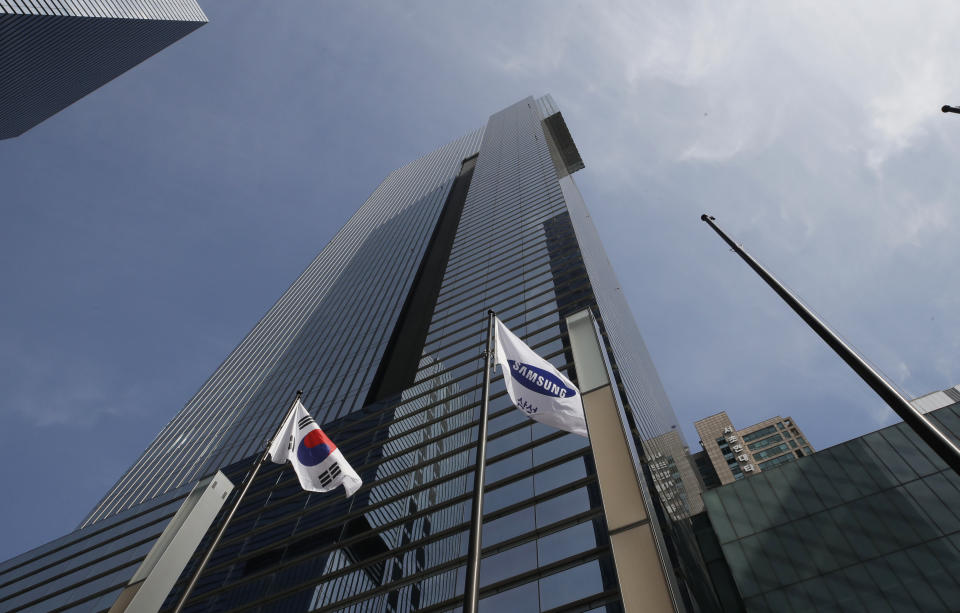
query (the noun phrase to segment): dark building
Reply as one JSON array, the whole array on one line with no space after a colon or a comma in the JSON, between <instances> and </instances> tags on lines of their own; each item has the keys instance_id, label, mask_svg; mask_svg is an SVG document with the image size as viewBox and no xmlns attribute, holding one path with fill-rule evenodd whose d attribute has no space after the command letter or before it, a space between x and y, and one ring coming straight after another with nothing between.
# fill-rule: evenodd
<instances>
[{"instance_id":1,"label":"dark building","mask_svg":"<svg viewBox=\"0 0 960 613\"><path fill-rule=\"evenodd\" d=\"M206 23L207 18L194 0L0 0L0 139L18 136Z\"/></svg>"},{"instance_id":2,"label":"dark building","mask_svg":"<svg viewBox=\"0 0 960 613\"><path fill-rule=\"evenodd\" d=\"M757 475L703 493L707 517L694 518L694 524L712 526L698 531L705 557L718 585L729 585L724 599L730 611L739 610L738 597L746 611L825 612L829 611L954 612L960 609L960 478L903 422L800 458ZM960 433L960 401L927 414L956 441Z\"/></svg>"},{"instance_id":3,"label":"dark building","mask_svg":"<svg viewBox=\"0 0 960 613\"><path fill-rule=\"evenodd\" d=\"M492 385L481 577L481 608L507 611L638 610L636 591L656 610L714 611L716 602L684 518L690 513L683 478L669 467L686 461L676 419L571 175L584 166L558 108L549 97L527 98L491 116L485 126L391 173L73 533L0 565L0 609L103 611L150 565L146 555L196 483L220 470L238 485L300 388L307 406L365 481L355 496L303 493L289 467L270 465L257 476L186 606L189 611L447 611L458 607L463 589L487 313L490 308L529 345L582 385L592 441L533 422L512 407L497 373ZM571 344L574 323L593 334L603 368L578 373L572 366L583 345ZM166 604L171 606L199 557L195 554ZM609 395L606 406L594 401L604 389Z\"/></svg>"}]
</instances>

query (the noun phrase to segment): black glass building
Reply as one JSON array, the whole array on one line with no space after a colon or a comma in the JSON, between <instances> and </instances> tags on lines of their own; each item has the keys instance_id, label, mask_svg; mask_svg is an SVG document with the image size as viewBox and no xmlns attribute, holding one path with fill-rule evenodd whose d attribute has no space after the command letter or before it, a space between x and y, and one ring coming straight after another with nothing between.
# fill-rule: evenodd
<instances>
[{"instance_id":1,"label":"black glass building","mask_svg":"<svg viewBox=\"0 0 960 613\"><path fill-rule=\"evenodd\" d=\"M629 436L639 452L634 478L646 498L659 564L673 610L714 610L716 600L685 534L690 496L677 474L665 469L683 446L674 415L571 174L584 166L562 115L549 97L523 100L491 116L484 127L392 172L72 534L0 565L0 609L50 611L51 575L56 577L59 599L77 610L100 611L112 604L193 484L219 470L239 484L300 388L307 406L363 478L365 486L355 495L303 493L289 467L271 465L259 474L186 606L189 611L444 611L457 609L463 590L487 313L490 308L522 339L576 381L565 317L588 308L598 321ZM498 373L492 383L481 575L481 608L507 611L623 610L621 582L632 579L615 559L589 440L530 421L510 404ZM171 607L197 559L196 555L166 602Z\"/></svg>"},{"instance_id":2,"label":"black glass building","mask_svg":"<svg viewBox=\"0 0 960 613\"><path fill-rule=\"evenodd\" d=\"M730 579L725 611L780 611L798 613L835 611L954 612L960 609L960 478L903 422L823 450L746 479L705 492L703 498L713 530L698 530L712 573ZM950 404L927 414L955 442L960 436L960 403L953 397Z\"/></svg>"}]
</instances>

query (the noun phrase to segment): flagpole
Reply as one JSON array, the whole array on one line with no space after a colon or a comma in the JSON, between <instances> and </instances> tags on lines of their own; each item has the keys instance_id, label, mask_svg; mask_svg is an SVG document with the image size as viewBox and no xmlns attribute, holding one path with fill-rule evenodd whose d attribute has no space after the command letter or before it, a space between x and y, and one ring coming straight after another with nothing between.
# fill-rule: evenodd
<instances>
[{"instance_id":1,"label":"flagpole","mask_svg":"<svg viewBox=\"0 0 960 613\"><path fill-rule=\"evenodd\" d=\"M867 383L913 431L934 450L941 459L957 473L960 474L960 449L936 427L905 398L818 317L808 309L789 291L717 226L713 217L703 213L700 219L708 224L844 361Z\"/></svg>"},{"instance_id":2,"label":"flagpole","mask_svg":"<svg viewBox=\"0 0 960 613\"><path fill-rule=\"evenodd\" d=\"M463 613L477 613L479 597L479 576L481 552L482 516L486 450L488 423L490 374L493 357L493 342L495 311L488 310L488 323L481 405L481 410L474 487L474 496L472 505L470 537L467 563L466 582L463 603Z\"/></svg>"},{"instance_id":3,"label":"flagpole","mask_svg":"<svg viewBox=\"0 0 960 613\"><path fill-rule=\"evenodd\" d=\"M191 578L173 613L180 613L193 590L201 574L228 527L242 500L252 484L261 467L267 460L271 444L288 420L292 412L302 397L302 391L298 390L294 401L273 437L268 440L266 449L259 457L247 476L244 484L232 507L222 524L217 534Z\"/></svg>"}]
</instances>

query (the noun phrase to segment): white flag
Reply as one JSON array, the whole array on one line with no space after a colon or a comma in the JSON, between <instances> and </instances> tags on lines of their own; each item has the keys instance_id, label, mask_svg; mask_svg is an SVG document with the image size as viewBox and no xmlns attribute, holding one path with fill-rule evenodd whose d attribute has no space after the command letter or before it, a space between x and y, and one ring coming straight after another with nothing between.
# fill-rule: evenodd
<instances>
[{"instance_id":1,"label":"white flag","mask_svg":"<svg viewBox=\"0 0 960 613\"><path fill-rule=\"evenodd\" d=\"M588 436L581 397L578 388L546 360L539 356L505 326L499 319L495 317L496 360L502 368L507 391L515 406L533 419L551 426L583 436Z\"/></svg>"},{"instance_id":2,"label":"white flag","mask_svg":"<svg viewBox=\"0 0 960 613\"><path fill-rule=\"evenodd\" d=\"M291 461L303 489L318 492L328 492L343 484L347 498L356 492L362 484L362 480L346 460L342 453L317 424L298 398L294 409L272 443L269 449L270 458L275 463L281 464Z\"/></svg>"}]
</instances>

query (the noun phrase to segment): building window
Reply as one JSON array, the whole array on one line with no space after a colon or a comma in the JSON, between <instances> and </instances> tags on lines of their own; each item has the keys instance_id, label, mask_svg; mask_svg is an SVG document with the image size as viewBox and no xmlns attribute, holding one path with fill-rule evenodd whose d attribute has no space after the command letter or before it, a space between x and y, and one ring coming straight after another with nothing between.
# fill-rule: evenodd
<instances>
[{"instance_id":1,"label":"building window","mask_svg":"<svg viewBox=\"0 0 960 613\"><path fill-rule=\"evenodd\" d=\"M783 441L783 436L780 434L775 434L772 436L770 436L759 441L752 443L748 445L749 449L752 450L760 449L779 442Z\"/></svg>"},{"instance_id":2,"label":"building window","mask_svg":"<svg viewBox=\"0 0 960 613\"><path fill-rule=\"evenodd\" d=\"M761 462L759 466L762 470L766 470L774 467L780 464L792 461L796 458L791 454L786 454L765 462Z\"/></svg>"},{"instance_id":3,"label":"building window","mask_svg":"<svg viewBox=\"0 0 960 613\"><path fill-rule=\"evenodd\" d=\"M754 441L774 433L778 430L775 426L769 426L742 436L744 442Z\"/></svg>"},{"instance_id":4,"label":"building window","mask_svg":"<svg viewBox=\"0 0 960 613\"><path fill-rule=\"evenodd\" d=\"M790 447L785 443L759 451L752 454L755 460L761 460L790 450Z\"/></svg>"}]
</instances>

